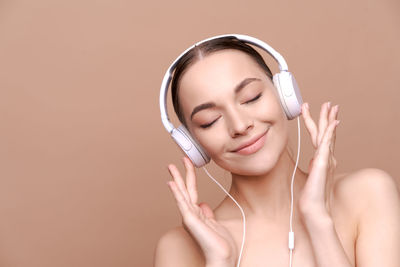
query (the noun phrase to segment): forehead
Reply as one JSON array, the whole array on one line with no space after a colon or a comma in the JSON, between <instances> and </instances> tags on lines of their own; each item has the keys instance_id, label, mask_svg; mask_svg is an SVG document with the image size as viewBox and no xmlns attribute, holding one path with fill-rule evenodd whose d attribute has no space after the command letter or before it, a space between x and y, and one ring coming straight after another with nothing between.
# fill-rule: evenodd
<instances>
[{"instance_id":1,"label":"forehead","mask_svg":"<svg viewBox=\"0 0 400 267\"><path fill-rule=\"evenodd\" d=\"M252 77L259 78L265 81L266 75L263 69L259 66L255 60L245 53L237 50L228 49L215 52L197 61L187 69L181 78L179 89L179 95L183 108L190 103L194 105L200 102L212 101L212 97L221 94L225 94L229 92L233 93L233 88L244 79Z\"/></svg>"}]
</instances>

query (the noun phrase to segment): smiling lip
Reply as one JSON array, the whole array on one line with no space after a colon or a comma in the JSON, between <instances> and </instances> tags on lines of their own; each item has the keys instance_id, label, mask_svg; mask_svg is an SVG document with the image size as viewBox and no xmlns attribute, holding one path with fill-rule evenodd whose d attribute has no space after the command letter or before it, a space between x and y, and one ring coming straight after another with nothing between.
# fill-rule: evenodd
<instances>
[{"instance_id":1,"label":"smiling lip","mask_svg":"<svg viewBox=\"0 0 400 267\"><path fill-rule=\"evenodd\" d=\"M259 135L252 139L246 142L245 142L237 148L230 152L233 152L245 155L251 154L256 152L263 147L263 146L265 142L265 138L268 131L267 129L267 131L260 135Z\"/></svg>"}]
</instances>

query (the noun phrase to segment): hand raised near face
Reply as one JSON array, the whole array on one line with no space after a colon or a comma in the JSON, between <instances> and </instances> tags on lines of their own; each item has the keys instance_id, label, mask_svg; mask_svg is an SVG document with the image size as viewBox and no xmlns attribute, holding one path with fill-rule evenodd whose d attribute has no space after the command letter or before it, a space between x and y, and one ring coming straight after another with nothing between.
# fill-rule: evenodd
<instances>
[{"instance_id":1,"label":"hand raised near face","mask_svg":"<svg viewBox=\"0 0 400 267\"><path fill-rule=\"evenodd\" d=\"M204 203L197 204L198 198L195 170L191 161L185 156L183 160L186 171L186 185L179 171L174 164L168 166L169 171L174 180L167 182L175 198L177 205L182 216L182 223L187 232L194 238L201 248L205 256L207 265L224 266L233 266L237 256L236 247L233 239L230 233L226 228L216 221L213 211L208 204Z\"/></svg>"},{"instance_id":2,"label":"hand raised near face","mask_svg":"<svg viewBox=\"0 0 400 267\"><path fill-rule=\"evenodd\" d=\"M332 181L337 162L334 156L334 151L336 135L336 128L339 123L337 119L338 111L338 105L331 107L330 102L322 104L318 126L318 128L310 115L309 106L306 102L302 106L302 115L307 129L311 137L312 143L315 149L315 154L309 165L309 175L306 183L303 189L299 202L300 208L307 212L330 214L329 199L329 192L331 191Z\"/></svg>"}]
</instances>

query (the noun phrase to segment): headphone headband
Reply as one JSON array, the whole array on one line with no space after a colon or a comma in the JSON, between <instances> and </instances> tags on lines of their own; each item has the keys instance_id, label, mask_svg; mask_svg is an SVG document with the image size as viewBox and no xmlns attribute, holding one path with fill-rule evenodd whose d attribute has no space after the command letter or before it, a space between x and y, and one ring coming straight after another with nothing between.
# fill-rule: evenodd
<instances>
[{"instance_id":1,"label":"headphone headband","mask_svg":"<svg viewBox=\"0 0 400 267\"><path fill-rule=\"evenodd\" d=\"M269 53L276 61L279 65L280 72L273 76L273 82L278 92L281 104L288 119L292 119L298 116L301 111L302 98L296 82L293 76L288 70L287 63L281 55L266 43L256 38L250 36L238 34L224 34L205 39L193 45L180 54L169 67L165 74L161 85L159 101L162 122L165 128L171 135L174 140L197 167L201 167L209 162L210 158L201 146L190 134L183 124L176 128L172 124L169 119L166 106L167 100L167 92L171 81L172 75L180 59L193 48L206 42L216 39L227 37L235 38L240 41L259 47Z\"/></svg>"}]
</instances>

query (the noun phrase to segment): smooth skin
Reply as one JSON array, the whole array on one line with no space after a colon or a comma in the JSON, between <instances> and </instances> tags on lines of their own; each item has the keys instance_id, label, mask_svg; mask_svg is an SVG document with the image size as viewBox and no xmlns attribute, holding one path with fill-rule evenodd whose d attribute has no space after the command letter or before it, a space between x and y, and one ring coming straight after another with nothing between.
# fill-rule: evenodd
<instances>
[{"instance_id":1,"label":"smooth skin","mask_svg":"<svg viewBox=\"0 0 400 267\"><path fill-rule=\"evenodd\" d=\"M246 242L240 266L289 266L287 235L289 228L291 174L295 164L287 152L288 122L280 106L278 97L272 83L254 61L240 51L225 50L214 53L203 58L190 67L181 79L180 96L182 108L188 128L212 158L214 162L232 174L232 185L229 191L242 207L246 215ZM343 267L356 266L368 267L377 266L400 267L400 199L395 180L382 170L369 168L345 174L334 174L337 162L334 156L338 112L339 108L327 102L322 105L318 124L311 118L308 103L302 105L302 117L315 149L314 157L310 162L308 174L299 169L296 173L294 191L294 215L295 249L293 255L293 266ZM213 211L207 203L198 203L195 168L186 156L183 160L186 171L185 180L174 164L167 166L173 179L167 183L175 199L182 218L182 226L169 231L160 238L155 252L154 267L206 266L231 267L236 266L242 239L242 216L228 196ZM267 131L263 147L254 153L247 155L236 153L235 148ZM191 119L191 113L196 106L211 101L214 105L197 113ZM251 78L237 93L233 89L247 78Z\"/></svg>"}]
</instances>

